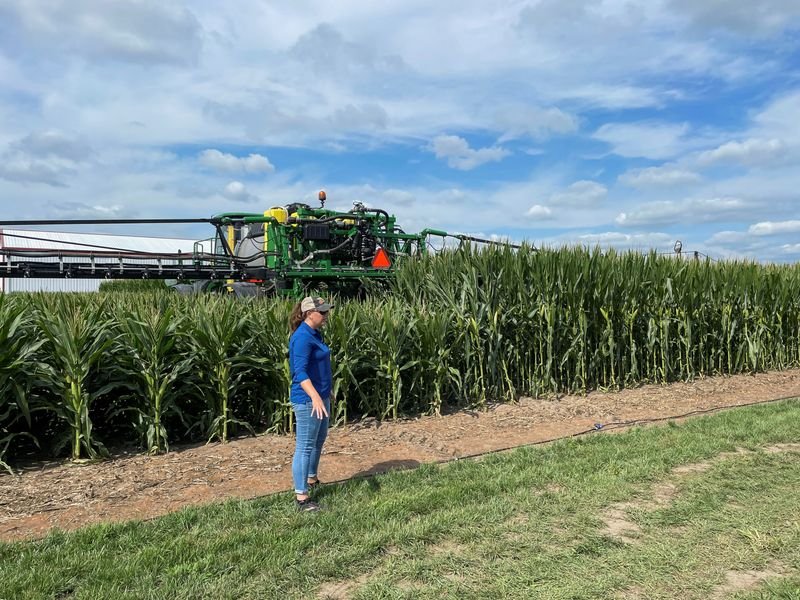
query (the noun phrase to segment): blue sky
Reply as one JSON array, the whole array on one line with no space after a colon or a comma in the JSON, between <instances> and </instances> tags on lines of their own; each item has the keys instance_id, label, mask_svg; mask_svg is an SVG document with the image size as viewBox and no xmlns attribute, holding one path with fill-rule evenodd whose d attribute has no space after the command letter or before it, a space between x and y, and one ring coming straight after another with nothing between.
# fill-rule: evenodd
<instances>
[{"instance_id":1,"label":"blue sky","mask_svg":"<svg viewBox=\"0 0 800 600\"><path fill-rule=\"evenodd\" d=\"M583 244L669 251L676 240L713 257L795 262L800 258L800 7L798 0L667 0L639 1L605 0L428 0L255 2L251 0L172 2L153 0L0 0L0 215L1 219L206 217L219 212L257 211L295 201L313 202L319 189L327 190L330 206L347 210L355 200L394 212L406 232L431 227L457 232L528 240L537 245ZM163 228L137 233L207 237L207 230Z\"/></svg>"}]
</instances>

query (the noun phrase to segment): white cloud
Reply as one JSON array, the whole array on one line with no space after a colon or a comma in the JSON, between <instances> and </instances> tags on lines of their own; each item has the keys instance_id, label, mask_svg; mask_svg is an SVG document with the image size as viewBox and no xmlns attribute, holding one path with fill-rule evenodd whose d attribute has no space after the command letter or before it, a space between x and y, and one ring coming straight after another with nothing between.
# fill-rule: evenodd
<instances>
[{"instance_id":1,"label":"white cloud","mask_svg":"<svg viewBox=\"0 0 800 600\"><path fill-rule=\"evenodd\" d=\"M389 206L410 206L414 204L416 200L416 198L414 194L404 190L396 189L386 189L380 196L382 204Z\"/></svg>"},{"instance_id":2,"label":"white cloud","mask_svg":"<svg viewBox=\"0 0 800 600\"><path fill-rule=\"evenodd\" d=\"M760 0L756 2L732 2L728 0L704 0L700 2L693 0L670 0L667 6L689 19L693 25L703 30L710 28L726 29L745 36L758 35L767 35L773 32L800 24L800 6L795 0Z\"/></svg>"},{"instance_id":3,"label":"white cloud","mask_svg":"<svg viewBox=\"0 0 800 600\"><path fill-rule=\"evenodd\" d=\"M608 190L605 186L594 181L582 180L572 184L564 191L556 193L550 196L549 201L551 204L555 204L571 206L584 206L597 204L606 198Z\"/></svg>"},{"instance_id":4,"label":"white cloud","mask_svg":"<svg viewBox=\"0 0 800 600\"><path fill-rule=\"evenodd\" d=\"M520 12L517 28L521 40L527 43L530 52L553 66L552 72L548 72L550 82L558 85L563 97L579 98L594 106L625 108L666 105L681 90L655 82L651 75L658 72L660 81L675 81L671 74L707 75L713 79L750 75L765 62L750 60L744 67L741 53L697 35L695 28L671 6L661 2L588 2L584 0L540 0L534 3L527 3ZM586 90L596 87L592 92L574 93L582 87ZM729 68L731 64L738 64L738 70ZM641 76L641 85L637 85L637 76ZM566 62L570 66L559 69Z\"/></svg>"},{"instance_id":5,"label":"white cloud","mask_svg":"<svg viewBox=\"0 0 800 600\"><path fill-rule=\"evenodd\" d=\"M332 73L362 76L367 72L389 74L406 70L407 66L399 55L383 55L374 47L350 41L335 27L329 23L322 23L299 37L289 52L289 56L308 63L318 73L328 75Z\"/></svg>"},{"instance_id":6,"label":"white cloud","mask_svg":"<svg viewBox=\"0 0 800 600\"><path fill-rule=\"evenodd\" d=\"M557 108L550 108L546 109L527 106L509 106L498 112L495 118L497 126L505 132L499 140L500 144L505 141L524 137L528 137L538 140L545 138L553 134L567 134L576 132L578 128L578 119L573 115L567 113Z\"/></svg>"},{"instance_id":7,"label":"white cloud","mask_svg":"<svg viewBox=\"0 0 800 600\"><path fill-rule=\"evenodd\" d=\"M671 187L696 183L702 180L700 175L691 171L677 167L667 166L644 168L631 170L619 176L618 180L622 183L631 187L639 188L660 187Z\"/></svg>"},{"instance_id":8,"label":"white cloud","mask_svg":"<svg viewBox=\"0 0 800 600\"><path fill-rule=\"evenodd\" d=\"M84 140L56 131L32 133L9 143L7 149L0 154L0 178L21 183L39 183L56 187L64 187L68 178L75 175L80 164L85 162L92 156L92 150Z\"/></svg>"},{"instance_id":9,"label":"white cloud","mask_svg":"<svg viewBox=\"0 0 800 600\"><path fill-rule=\"evenodd\" d=\"M609 144L612 148L612 152L624 157L642 157L654 159L661 159L673 157L683 152L686 146L685 136L690 132L689 124L651 123L640 123L611 123L603 125L594 133L593 137Z\"/></svg>"},{"instance_id":10,"label":"white cloud","mask_svg":"<svg viewBox=\"0 0 800 600\"><path fill-rule=\"evenodd\" d=\"M621 212L614 221L620 226L627 227L658 224L662 225L678 223L699 223L719 221L729 218L745 216L753 207L739 198L725 197L727 198L692 199L677 201L662 201L645 204L626 212Z\"/></svg>"},{"instance_id":11,"label":"white cloud","mask_svg":"<svg viewBox=\"0 0 800 600\"><path fill-rule=\"evenodd\" d=\"M255 104L236 102L224 103L213 100L205 104L204 111L207 117L222 124L232 126L243 132L248 140L270 140L274 143L290 146L320 138L326 139L338 136L353 136L361 134L375 134L386 129L390 124L390 118L386 110L377 102L351 103L334 106L328 101L304 92L289 100L281 101L280 97L256 100ZM332 150L339 148L335 144ZM330 140L325 145L330 146Z\"/></svg>"},{"instance_id":12,"label":"white cloud","mask_svg":"<svg viewBox=\"0 0 800 600\"><path fill-rule=\"evenodd\" d=\"M251 203L259 202L259 198L256 196L250 193L244 184L238 181L232 181L226 185L223 194L227 198L236 202Z\"/></svg>"},{"instance_id":13,"label":"white cloud","mask_svg":"<svg viewBox=\"0 0 800 600\"><path fill-rule=\"evenodd\" d=\"M259 154L252 153L245 157L237 157L231 154L221 152L215 149L208 149L201 152L199 156L199 162L203 165L218 171L233 173L256 173L271 172L275 170L274 166L270 162L268 158Z\"/></svg>"},{"instance_id":14,"label":"white cloud","mask_svg":"<svg viewBox=\"0 0 800 600\"><path fill-rule=\"evenodd\" d=\"M592 6L584 0L569 0L565 1L549 0L542 0L534 4L524 6L519 15L519 26L524 29L531 29L542 35L550 35L557 36L561 34L555 31L555 28L565 28L574 23L584 24L594 17L601 19L600 15L594 11Z\"/></svg>"},{"instance_id":15,"label":"white cloud","mask_svg":"<svg viewBox=\"0 0 800 600\"><path fill-rule=\"evenodd\" d=\"M751 226L745 231L721 231L714 234L706 241L707 245L711 248L710 252L718 252L731 257L746 258L762 261L784 262L796 254L800 244L796 244L797 234L800 230L800 221L788 221L784 222L769 222L757 223Z\"/></svg>"},{"instance_id":16,"label":"white cloud","mask_svg":"<svg viewBox=\"0 0 800 600\"><path fill-rule=\"evenodd\" d=\"M746 165L756 165L773 163L782 161L786 151L785 144L779 139L764 140L760 139L749 139L742 142L732 141L724 144L711 151L702 152L698 158L698 163L702 165L709 165L721 162L734 162Z\"/></svg>"},{"instance_id":17,"label":"white cloud","mask_svg":"<svg viewBox=\"0 0 800 600\"><path fill-rule=\"evenodd\" d=\"M731 229L795 218L800 175L792 166L800 154L800 91L793 76L796 40L786 33L797 3L765 0L767 9L710 0L713 10L687 3L568 0L503 1L455 0L372 3L345 1L159 3L153 0L0 0L0 192L7 214L43 217L61 200L78 198L89 207L135 207L143 216L202 215L292 200L313 201L320 186L330 189L332 201L347 207L354 195L380 207L395 207L408 231L428 226L452 230L536 229L543 217L551 229L596 231L616 228L628 235L658 217L707 239L721 219ZM755 45L737 38L736 15L749 13L760 38ZM695 206L682 198L741 199L741 207ZM750 140L782 142L786 157L759 154ZM713 164L733 163L744 168L697 170L702 150ZM796 240L761 236L773 249ZM584 189L567 185L579 180L591 182Z\"/></svg>"},{"instance_id":18,"label":"white cloud","mask_svg":"<svg viewBox=\"0 0 800 600\"><path fill-rule=\"evenodd\" d=\"M530 207L526 213L527 216L535 220L548 220L553 218L552 211L549 207L537 204Z\"/></svg>"},{"instance_id":19,"label":"white cloud","mask_svg":"<svg viewBox=\"0 0 800 600\"><path fill-rule=\"evenodd\" d=\"M75 162L79 162L88 159L92 152L87 142L81 139L73 137L58 131L45 131L32 133L9 145L10 150L20 152L33 157L61 158Z\"/></svg>"},{"instance_id":20,"label":"white cloud","mask_svg":"<svg viewBox=\"0 0 800 600\"><path fill-rule=\"evenodd\" d=\"M738 231L722 231L714 233L709 239L708 243L713 245L732 246L740 246L746 242L749 237L747 233Z\"/></svg>"},{"instance_id":21,"label":"white cloud","mask_svg":"<svg viewBox=\"0 0 800 600\"><path fill-rule=\"evenodd\" d=\"M497 146L488 148L472 149L464 138L451 135L443 135L435 137L430 147L438 159L445 159L450 167L461 170L471 170L485 163L500 161L511 153L507 150Z\"/></svg>"},{"instance_id":22,"label":"white cloud","mask_svg":"<svg viewBox=\"0 0 800 600\"><path fill-rule=\"evenodd\" d=\"M596 83L587 84L580 81L573 86L552 93L557 97L574 101L576 100L588 107L597 107L615 109L643 108L660 106L665 103L664 92L659 90L641 86L619 85Z\"/></svg>"},{"instance_id":23,"label":"white cloud","mask_svg":"<svg viewBox=\"0 0 800 600\"><path fill-rule=\"evenodd\" d=\"M365 207L382 208L391 213L396 210L413 209L418 195L416 191L394 188L381 189L369 184L332 189L327 191L329 200L333 198L335 202L361 202ZM352 208L343 204L339 204L333 209L345 212Z\"/></svg>"},{"instance_id":24,"label":"white cloud","mask_svg":"<svg viewBox=\"0 0 800 600\"><path fill-rule=\"evenodd\" d=\"M457 3L446 0L433 7L414 1L365 7L346 2L333 8L319 1L280 5L234 1L230 3L159 4L154 0L94 2L87 0L32 0L6 9L7 27L0 26L0 39L6 38L9 54L40 59L22 71L51 107L51 118L74 120L81 131L101 131L112 138L122 123L141 122L134 141L161 139L168 143L274 143L317 147L362 134L380 142L406 136L428 139L438 132L488 131L498 139L574 134L586 107L665 107L686 92L671 74L714 75L733 59L712 42L684 38L672 15L651 4L540 2L521 11L516 3L493 3L491 20L485 18L486 6L474 0ZM176 63L196 65L196 70L141 69L141 65L107 65L108 60L153 64ZM78 46L53 55L53 31ZM670 85L652 81L653 72L664 74ZM496 107L533 107L503 111L499 122ZM570 30L548 25L569 22Z\"/></svg>"},{"instance_id":25,"label":"white cloud","mask_svg":"<svg viewBox=\"0 0 800 600\"><path fill-rule=\"evenodd\" d=\"M169 63L191 64L197 60L202 41L200 24L195 15L185 8L152 0L138 0L134 2L123 0L109 0L99 3L92 0L27 0L0 7L19 32L12 36L6 36L6 44L15 44L17 35L27 42L38 41L52 53L56 49L77 54L96 61L114 60L146 64Z\"/></svg>"},{"instance_id":26,"label":"white cloud","mask_svg":"<svg viewBox=\"0 0 800 600\"><path fill-rule=\"evenodd\" d=\"M761 110L754 118L754 131L762 138L778 138L789 144L795 145L800 144L800 90L795 89L774 99Z\"/></svg>"},{"instance_id":27,"label":"white cloud","mask_svg":"<svg viewBox=\"0 0 800 600\"><path fill-rule=\"evenodd\" d=\"M79 202L60 202L52 207L53 215L58 218L67 219L102 219L125 218L133 218L136 212L119 204L107 205L103 205L99 204L91 205Z\"/></svg>"},{"instance_id":28,"label":"white cloud","mask_svg":"<svg viewBox=\"0 0 800 600\"><path fill-rule=\"evenodd\" d=\"M56 187L66 187L65 179L77 172L71 167L58 162L33 159L21 156L6 156L0 162L0 178L13 182L26 183L40 183Z\"/></svg>"},{"instance_id":29,"label":"white cloud","mask_svg":"<svg viewBox=\"0 0 800 600\"><path fill-rule=\"evenodd\" d=\"M380 104L370 102L358 105L350 104L337 109L326 120L326 125L331 126L335 129L350 130L381 130L386 128L389 121L389 117L386 111Z\"/></svg>"},{"instance_id":30,"label":"white cloud","mask_svg":"<svg viewBox=\"0 0 800 600\"><path fill-rule=\"evenodd\" d=\"M788 234L796 234L800 233L800 220L791 220L782 222L761 222L751 225L747 233L758 236L768 236Z\"/></svg>"},{"instance_id":31,"label":"white cloud","mask_svg":"<svg viewBox=\"0 0 800 600\"><path fill-rule=\"evenodd\" d=\"M124 90L141 90L154 112L161 104L150 99L171 80L165 72L97 72L93 66L110 58L137 62L198 64L197 73L187 73L172 103L195 114L209 100L223 107L252 109L237 121L247 126L230 133L241 141L240 135L267 136L278 126L295 145L310 134L326 138L325 116L343 125L349 121L339 110L361 112L357 122L369 122L373 128L358 128L356 133L401 129L399 133L430 137L432 131L454 131L460 126L496 127L495 134L544 136L554 133L575 133L574 121L585 106L642 107L665 106L681 92L679 82L668 86L654 82L651 73L716 74L739 53L728 56L712 42L685 38L673 16L655 3L540 2L523 8L514 3L492 3L492 19L485 18L486 6L479 2L442 1L435 8L420 2L382 3L369 8L346 1L334 8L318 1L289 4L231 2L218 5L206 2L165 4L153 0L94 2L90 0L19 2L7 10L10 31L20 33L8 40L9 50L31 56L31 49L52 56L53 32L76 43L89 68L63 69L64 76L76 82L92 79L94 106L103 106L102 89L121 80L130 83ZM510 104L537 107L529 117L503 127L495 122L494 107ZM201 114L193 125L194 141L202 139L209 122ZM53 60L59 69L73 56L67 51ZM302 137L296 134L297 123L308 122ZM376 124L375 106L385 111ZM87 100L76 88L78 99Z\"/></svg>"}]
</instances>

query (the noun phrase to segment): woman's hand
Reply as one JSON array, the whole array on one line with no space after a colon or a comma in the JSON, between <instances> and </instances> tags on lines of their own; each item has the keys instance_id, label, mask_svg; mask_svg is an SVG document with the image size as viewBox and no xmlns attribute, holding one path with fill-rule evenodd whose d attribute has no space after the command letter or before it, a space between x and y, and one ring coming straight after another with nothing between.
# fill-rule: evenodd
<instances>
[{"instance_id":1,"label":"woman's hand","mask_svg":"<svg viewBox=\"0 0 800 600\"><path fill-rule=\"evenodd\" d=\"M318 396L312 399L311 416L321 420L326 417L328 417L328 412L322 399Z\"/></svg>"},{"instance_id":2,"label":"woman's hand","mask_svg":"<svg viewBox=\"0 0 800 600\"><path fill-rule=\"evenodd\" d=\"M310 379L306 379L300 382L301 387L311 399L312 406L311 411L311 416L320 419L322 419L328 416L328 411L325 406L325 404L317 391L314 387Z\"/></svg>"}]
</instances>

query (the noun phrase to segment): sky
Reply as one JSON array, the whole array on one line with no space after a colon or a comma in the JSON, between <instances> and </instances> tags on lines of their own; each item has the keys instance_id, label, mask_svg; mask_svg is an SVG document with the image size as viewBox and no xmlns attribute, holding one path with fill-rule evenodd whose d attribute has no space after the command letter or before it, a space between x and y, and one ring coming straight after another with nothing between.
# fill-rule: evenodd
<instances>
[{"instance_id":1,"label":"sky","mask_svg":"<svg viewBox=\"0 0 800 600\"><path fill-rule=\"evenodd\" d=\"M505 0L260 1L252 0L0 0L0 220L90 218L202 218L225 212L256 212L297 201L316 205L317 191L326 189L329 208L349 210L356 201L394 213L407 233L428 227L553 247L569 244L670 252L675 242L715 258L794 263L800 259L800 8L798 0ZM213 234L198 226L140 226L133 234L201 238Z\"/></svg>"}]
</instances>

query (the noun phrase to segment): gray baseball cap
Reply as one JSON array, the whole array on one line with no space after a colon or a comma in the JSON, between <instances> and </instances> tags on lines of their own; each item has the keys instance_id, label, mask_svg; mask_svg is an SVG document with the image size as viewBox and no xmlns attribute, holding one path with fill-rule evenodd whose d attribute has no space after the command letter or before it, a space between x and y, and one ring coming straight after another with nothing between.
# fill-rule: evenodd
<instances>
[{"instance_id":1,"label":"gray baseball cap","mask_svg":"<svg viewBox=\"0 0 800 600\"><path fill-rule=\"evenodd\" d=\"M334 305L327 303L322 297L313 297L309 296L304 298L301 303L301 311L305 313L309 311L327 312L334 308Z\"/></svg>"}]
</instances>

